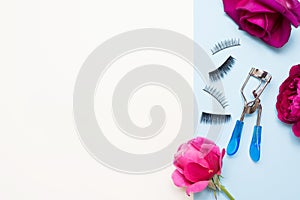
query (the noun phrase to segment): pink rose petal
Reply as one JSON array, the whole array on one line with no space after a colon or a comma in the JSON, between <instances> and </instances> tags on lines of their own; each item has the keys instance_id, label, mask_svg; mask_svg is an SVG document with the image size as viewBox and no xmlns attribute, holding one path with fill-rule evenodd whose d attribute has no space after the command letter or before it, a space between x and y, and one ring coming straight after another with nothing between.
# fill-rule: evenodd
<instances>
[{"instance_id":1,"label":"pink rose petal","mask_svg":"<svg viewBox=\"0 0 300 200\"><path fill-rule=\"evenodd\" d=\"M220 169L217 173L217 175L220 175L221 174L222 164L223 166L222 161L224 156L226 152L225 149L222 149L221 155L219 159L219 163Z\"/></svg>"},{"instance_id":2,"label":"pink rose petal","mask_svg":"<svg viewBox=\"0 0 300 200\"><path fill-rule=\"evenodd\" d=\"M209 169L202 166L196 163L190 163L185 167L184 172L184 174L185 178L191 182L196 182L204 180L208 180L211 179L216 172L214 173Z\"/></svg>"},{"instance_id":3,"label":"pink rose petal","mask_svg":"<svg viewBox=\"0 0 300 200\"><path fill-rule=\"evenodd\" d=\"M294 66L290 69L289 76L296 76L294 75L300 76L300 65L296 65Z\"/></svg>"},{"instance_id":4,"label":"pink rose petal","mask_svg":"<svg viewBox=\"0 0 300 200\"><path fill-rule=\"evenodd\" d=\"M249 34L260 38L264 36L267 33L264 26L266 25L261 23L264 23L265 19L263 14L259 14L261 15L256 15L251 17L247 16L245 16L241 17L240 22L240 29L247 31ZM262 26L264 27L261 27Z\"/></svg>"},{"instance_id":5,"label":"pink rose petal","mask_svg":"<svg viewBox=\"0 0 300 200\"><path fill-rule=\"evenodd\" d=\"M238 24L239 24L239 17L240 17L237 12L236 9L237 5L243 1L239 0L223 0L224 7L224 11Z\"/></svg>"},{"instance_id":6,"label":"pink rose petal","mask_svg":"<svg viewBox=\"0 0 300 200\"><path fill-rule=\"evenodd\" d=\"M293 124L292 129L293 132L296 137L300 137L300 122L296 122L298 123Z\"/></svg>"},{"instance_id":7,"label":"pink rose petal","mask_svg":"<svg viewBox=\"0 0 300 200\"><path fill-rule=\"evenodd\" d=\"M298 26L300 23L300 4L298 0L276 0L277 2L283 6L293 14L296 19L295 21L299 20L298 21ZM296 25L295 27L297 27Z\"/></svg>"},{"instance_id":8,"label":"pink rose petal","mask_svg":"<svg viewBox=\"0 0 300 200\"><path fill-rule=\"evenodd\" d=\"M175 170L172 175L172 179L174 183L177 187L186 187L191 184L178 170Z\"/></svg>"},{"instance_id":9,"label":"pink rose petal","mask_svg":"<svg viewBox=\"0 0 300 200\"><path fill-rule=\"evenodd\" d=\"M247 0L243 2L245 3L240 3L239 6L236 7L237 10L242 10L250 12L248 13L257 14L263 14L272 13L276 13L276 11L274 9L270 8L268 4L260 3L258 2L261 0L255 1L251 0Z\"/></svg>"},{"instance_id":10,"label":"pink rose petal","mask_svg":"<svg viewBox=\"0 0 300 200\"><path fill-rule=\"evenodd\" d=\"M281 20L277 22L278 24L277 26L273 26L273 28L270 33L261 39L268 44L277 48L279 48L285 45L288 41L290 37L291 31L291 27L290 23L287 19L283 18L282 18L278 20Z\"/></svg>"},{"instance_id":11,"label":"pink rose petal","mask_svg":"<svg viewBox=\"0 0 300 200\"><path fill-rule=\"evenodd\" d=\"M177 154L176 152L175 158L173 163L180 172L183 172L183 170L188 163L195 162L203 166L203 167L207 167L209 166L207 162L204 158L205 155L194 148L189 144L185 150L181 152L182 148Z\"/></svg>"},{"instance_id":12,"label":"pink rose petal","mask_svg":"<svg viewBox=\"0 0 300 200\"><path fill-rule=\"evenodd\" d=\"M190 193L195 193L203 191L208 185L209 181L200 181L198 182L188 186L186 189L186 192L189 197L190 195Z\"/></svg>"},{"instance_id":13,"label":"pink rose petal","mask_svg":"<svg viewBox=\"0 0 300 200\"><path fill-rule=\"evenodd\" d=\"M260 3L264 3L263 4L268 6L271 9L276 11L280 13L286 18L296 27L298 27L300 21L298 17L298 13L296 16L294 13L295 11L297 14L297 10L292 10L292 11L287 8L284 4L274 0L257 0L259 4ZM299 1L298 4L300 4Z\"/></svg>"},{"instance_id":14,"label":"pink rose petal","mask_svg":"<svg viewBox=\"0 0 300 200\"><path fill-rule=\"evenodd\" d=\"M193 140L189 141L190 144L194 146L197 150L200 150L203 146L205 144L211 145L215 146L215 143L212 141L208 139L200 137L196 137L198 138L194 138Z\"/></svg>"}]
</instances>

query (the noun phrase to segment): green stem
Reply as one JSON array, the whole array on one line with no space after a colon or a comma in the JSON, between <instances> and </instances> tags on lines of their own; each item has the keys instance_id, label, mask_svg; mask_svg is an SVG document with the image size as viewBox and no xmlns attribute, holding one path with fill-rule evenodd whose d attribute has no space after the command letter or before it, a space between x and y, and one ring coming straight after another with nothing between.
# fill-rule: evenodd
<instances>
[{"instance_id":1,"label":"green stem","mask_svg":"<svg viewBox=\"0 0 300 200\"><path fill-rule=\"evenodd\" d=\"M234 200L234 198L227 190L223 185L220 185L220 187L221 191L225 193L227 197L231 200Z\"/></svg>"}]
</instances>

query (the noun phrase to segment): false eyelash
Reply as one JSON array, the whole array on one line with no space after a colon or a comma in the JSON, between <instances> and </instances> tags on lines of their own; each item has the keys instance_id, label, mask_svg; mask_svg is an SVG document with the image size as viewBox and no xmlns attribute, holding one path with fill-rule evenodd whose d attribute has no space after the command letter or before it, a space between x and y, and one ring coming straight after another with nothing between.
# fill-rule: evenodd
<instances>
[{"instance_id":1,"label":"false eyelash","mask_svg":"<svg viewBox=\"0 0 300 200\"><path fill-rule=\"evenodd\" d=\"M225 76L231 69L235 63L235 58L231 56L229 56L225 62L219 67L215 70L211 72L209 72L209 77L211 81L215 81L219 80Z\"/></svg>"},{"instance_id":2,"label":"false eyelash","mask_svg":"<svg viewBox=\"0 0 300 200\"><path fill-rule=\"evenodd\" d=\"M225 49L237 46L240 46L240 39L228 39L223 41L222 41L216 44L215 45L211 50L212 54L213 55Z\"/></svg>"},{"instance_id":3,"label":"false eyelash","mask_svg":"<svg viewBox=\"0 0 300 200\"><path fill-rule=\"evenodd\" d=\"M217 89L212 86L204 86L206 87L202 90L204 91L211 95L212 96L220 103L223 108L227 107L228 105L228 101L227 101L225 96L222 92L217 90Z\"/></svg>"},{"instance_id":4,"label":"false eyelash","mask_svg":"<svg viewBox=\"0 0 300 200\"><path fill-rule=\"evenodd\" d=\"M229 114L214 114L210 113L202 112L201 119L200 123L213 124L219 124L229 122L231 119L231 115Z\"/></svg>"}]
</instances>

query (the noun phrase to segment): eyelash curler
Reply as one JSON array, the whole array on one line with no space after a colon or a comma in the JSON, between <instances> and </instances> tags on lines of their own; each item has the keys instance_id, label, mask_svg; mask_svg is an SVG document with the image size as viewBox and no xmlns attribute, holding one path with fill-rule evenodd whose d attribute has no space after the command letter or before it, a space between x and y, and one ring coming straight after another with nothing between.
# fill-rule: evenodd
<instances>
[{"instance_id":1,"label":"eyelash curler","mask_svg":"<svg viewBox=\"0 0 300 200\"><path fill-rule=\"evenodd\" d=\"M254 68L252 68L249 73L240 91L242 95L244 102L244 106L243 111L239 120L237 120L231 138L227 147L227 154L230 156L234 155L238 150L243 127L244 123L243 121L246 114L251 114L258 110L257 119L256 125L254 127L253 134L251 142L249 151L251 159L255 162L259 161L260 157L260 148L261 138L262 126L260 125L262 109L261 102L259 98L262 93L266 87L271 81L272 77L268 72ZM244 94L244 89L248 82L251 77L253 77L260 80L260 83L256 89L252 92L254 99L250 101L247 100Z\"/></svg>"}]
</instances>

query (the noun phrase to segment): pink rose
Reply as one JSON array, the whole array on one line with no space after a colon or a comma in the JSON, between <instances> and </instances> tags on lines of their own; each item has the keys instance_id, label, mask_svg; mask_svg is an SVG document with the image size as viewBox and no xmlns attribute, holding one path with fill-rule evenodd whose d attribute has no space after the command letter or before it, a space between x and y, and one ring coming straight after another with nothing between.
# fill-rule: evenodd
<instances>
[{"instance_id":1,"label":"pink rose","mask_svg":"<svg viewBox=\"0 0 300 200\"><path fill-rule=\"evenodd\" d=\"M289 76L281 85L279 89L279 94L277 98L276 108L278 112L278 117L281 121L289 124L293 124L292 129L294 133L297 137L300 137L300 65L297 65L292 67L290 71Z\"/></svg>"},{"instance_id":2,"label":"pink rose","mask_svg":"<svg viewBox=\"0 0 300 200\"><path fill-rule=\"evenodd\" d=\"M191 192L193 193L199 192L205 189L210 183L212 178L216 175L221 175L222 161L225 152L224 148L221 153L219 147L213 142L207 139L200 137L198 137L184 144L179 147L178 151L175 155L174 162L175 167L176 165L176 170L173 172L172 177L174 184L179 187L186 187L186 192L189 196Z\"/></svg>"},{"instance_id":3,"label":"pink rose","mask_svg":"<svg viewBox=\"0 0 300 200\"><path fill-rule=\"evenodd\" d=\"M254 36L259 38L268 44L274 47L279 48L286 44L289 39L291 30L291 24L297 28L300 23L300 3L296 0L223 0L224 8L225 12L239 25L240 29L245 31Z\"/></svg>"}]
</instances>

